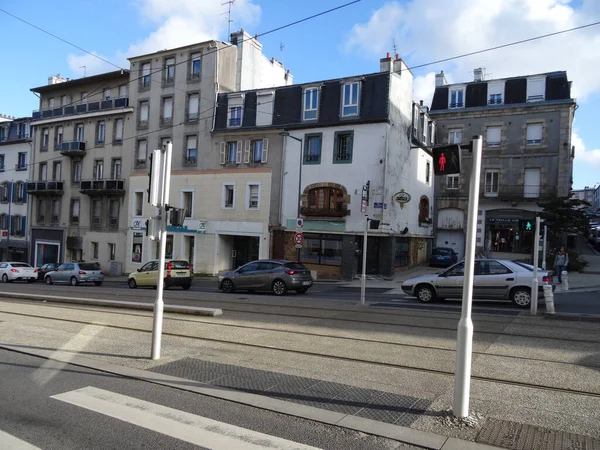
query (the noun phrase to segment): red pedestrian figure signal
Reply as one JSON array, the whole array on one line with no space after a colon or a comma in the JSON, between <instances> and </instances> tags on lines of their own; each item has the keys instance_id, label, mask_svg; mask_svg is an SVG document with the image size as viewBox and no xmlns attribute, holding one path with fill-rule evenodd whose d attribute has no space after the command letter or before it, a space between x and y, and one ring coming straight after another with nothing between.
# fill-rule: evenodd
<instances>
[{"instance_id":1,"label":"red pedestrian figure signal","mask_svg":"<svg viewBox=\"0 0 600 450\"><path fill-rule=\"evenodd\" d=\"M433 155L434 175L444 175L459 174L461 170L461 156L460 145L446 145L448 146L433 147L432 151Z\"/></svg>"}]
</instances>

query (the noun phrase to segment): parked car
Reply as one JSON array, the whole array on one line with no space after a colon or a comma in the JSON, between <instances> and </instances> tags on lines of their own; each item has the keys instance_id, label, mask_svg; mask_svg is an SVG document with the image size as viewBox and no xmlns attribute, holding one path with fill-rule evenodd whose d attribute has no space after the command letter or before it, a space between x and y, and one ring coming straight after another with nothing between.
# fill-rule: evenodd
<instances>
[{"instance_id":1,"label":"parked car","mask_svg":"<svg viewBox=\"0 0 600 450\"><path fill-rule=\"evenodd\" d=\"M278 296L286 294L288 290L293 290L300 294L304 294L313 285L313 281L311 273L305 266L300 263L286 260L258 260L246 264L235 270L222 274L218 278L218 289L226 293L231 293L237 290L243 290L252 292L257 291L271 291Z\"/></svg>"},{"instance_id":2,"label":"parked car","mask_svg":"<svg viewBox=\"0 0 600 450\"><path fill-rule=\"evenodd\" d=\"M501 299L510 300L519 307L528 307L531 302L531 286L533 278L533 266L516 261L499 259L475 259L475 266L473 288L473 299ZM402 284L402 288L405 293L415 297L422 302L427 303L448 298L463 298L464 260L437 274L429 274L405 280ZM538 289L543 297L543 285L551 285L552 275L551 271L538 270Z\"/></svg>"},{"instance_id":3,"label":"parked car","mask_svg":"<svg viewBox=\"0 0 600 450\"><path fill-rule=\"evenodd\" d=\"M173 286L181 286L185 291L191 288L193 277L193 269L189 262L184 260L179 260L169 259L165 261L165 270L164 287L167 289ZM128 275L128 284L131 289L139 287L151 287L156 288L158 284L158 278L159 260L153 260L147 262L135 272Z\"/></svg>"},{"instance_id":4,"label":"parked car","mask_svg":"<svg viewBox=\"0 0 600 450\"><path fill-rule=\"evenodd\" d=\"M104 274L98 262L71 262L61 264L53 271L47 273L44 278L45 283L49 285L56 283L67 283L73 286L76 286L82 283L93 283L97 286L100 286L104 280Z\"/></svg>"},{"instance_id":5,"label":"parked car","mask_svg":"<svg viewBox=\"0 0 600 450\"><path fill-rule=\"evenodd\" d=\"M26 263L22 262L2 262L0 265L0 276L3 283L7 283L15 281L26 281L30 283L35 282L37 278L37 269Z\"/></svg>"},{"instance_id":6,"label":"parked car","mask_svg":"<svg viewBox=\"0 0 600 450\"><path fill-rule=\"evenodd\" d=\"M429 261L429 266L438 266L447 267L452 265L458 262L458 254L451 248L439 247L435 247L432 251Z\"/></svg>"},{"instance_id":7,"label":"parked car","mask_svg":"<svg viewBox=\"0 0 600 450\"><path fill-rule=\"evenodd\" d=\"M37 269L37 279L43 281L44 281L45 275L48 273L57 269L59 265L58 263L46 263Z\"/></svg>"}]
</instances>

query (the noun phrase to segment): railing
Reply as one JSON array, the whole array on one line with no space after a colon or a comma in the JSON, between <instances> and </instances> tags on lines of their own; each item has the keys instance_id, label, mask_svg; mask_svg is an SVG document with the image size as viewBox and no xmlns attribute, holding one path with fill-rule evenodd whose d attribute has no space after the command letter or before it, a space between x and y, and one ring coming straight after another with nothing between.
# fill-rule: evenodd
<instances>
[{"instance_id":1,"label":"railing","mask_svg":"<svg viewBox=\"0 0 600 450\"><path fill-rule=\"evenodd\" d=\"M105 179L101 180L82 180L80 184L80 192L86 194L94 195L107 194L115 194L120 195L124 194L124 180L114 179Z\"/></svg>"},{"instance_id":2,"label":"railing","mask_svg":"<svg viewBox=\"0 0 600 450\"><path fill-rule=\"evenodd\" d=\"M61 154L66 155L80 155L84 153L86 149L86 141L62 141L59 147Z\"/></svg>"},{"instance_id":3,"label":"railing","mask_svg":"<svg viewBox=\"0 0 600 450\"><path fill-rule=\"evenodd\" d=\"M186 157L184 161L184 164L187 165L196 165L197 163L197 158L195 157Z\"/></svg>"},{"instance_id":4,"label":"railing","mask_svg":"<svg viewBox=\"0 0 600 450\"><path fill-rule=\"evenodd\" d=\"M527 185L516 186L514 185L510 185L506 186L499 186L496 191L486 192L485 187L481 192L481 197L491 197L506 201L527 200L535 201L541 199L546 199L555 197L557 191L555 186Z\"/></svg>"},{"instance_id":5,"label":"railing","mask_svg":"<svg viewBox=\"0 0 600 450\"><path fill-rule=\"evenodd\" d=\"M64 181L40 181L36 182L27 182L27 193L33 195L45 195L61 194L63 191Z\"/></svg>"},{"instance_id":6,"label":"railing","mask_svg":"<svg viewBox=\"0 0 600 450\"><path fill-rule=\"evenodd\" d=\"M21 163L17 163L15 166L15 170L18 171L22 171L27 170L27 164Z\"/></svg>"},{"instance_id":7,"label":"railing","mask_svg":"<svg viewBox=\"0 0 600 450\"><path fill-rule=\"evenodd\" d=\"M147 164L147 160L143 159L136 159L134 162L134 167L137 168L146 168Z\"/></svg>"},{"instance_id":8,"label":"railing","mask_svg":"<svg viewBox=\"0 0 600 450\"><path fill-rule=\"evenodd\" d=\"M338 208L333 209L325 208L321 208L301 207L301 214L305 216L322 217L345 217L348 213L347 206L343 206Z\"/></svg>"},{"instance_id":9,"label":"railing","mask_svg":"<svg viewBox=\"0 0 600 450\"><path fill-rule=\"evenodd\" d=\"M55 117L60 117L78 114L82 114L92 112L104 111L117 108L124 108L129 106L129 97L123 97L121 98L104 100L86 103L80 103L76 105L71 105L55 108L51 108L40 110L34 110L32 114L33 120L49 119Z\"/></svg>"}]
</instances>

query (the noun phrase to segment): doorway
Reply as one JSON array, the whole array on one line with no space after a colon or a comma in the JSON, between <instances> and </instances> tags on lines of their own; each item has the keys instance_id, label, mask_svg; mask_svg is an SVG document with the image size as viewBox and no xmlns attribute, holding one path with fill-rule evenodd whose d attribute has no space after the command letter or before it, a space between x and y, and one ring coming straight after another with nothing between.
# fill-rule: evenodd
<instances>
[{"instance_id":1,"label":"doorway","mask_svg":"<svg viewBox=\"0 0 600 450\"><path fill-rule=\"evenodd\" d=\"M379 249L380 237L368 237L367 242L366 274L375 275L379 273ZM357 273L362 275L362 260L363 236L357 236L355 241L358 249L360 249L358 258Z\"/></svg>"},{"instance_id":2,"label":"doorway","mask_svg":"<svg viewBox=\"0 0 600 450\"><path fill-rule=\"evenodd\" d=\"M259 259L259 250L260 238L251 236L233 236L233 247L232 258L234 262L234 268L236 268L247 263Z\"/></svg>"}]
</instances>

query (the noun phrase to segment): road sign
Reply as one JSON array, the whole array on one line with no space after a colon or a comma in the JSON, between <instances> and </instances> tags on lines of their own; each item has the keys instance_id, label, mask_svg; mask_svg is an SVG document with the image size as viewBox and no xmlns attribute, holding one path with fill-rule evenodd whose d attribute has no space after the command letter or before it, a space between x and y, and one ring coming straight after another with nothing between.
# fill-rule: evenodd
<instances>
[{"instance_id":1,"label":"road sign","mask_svg":"<svg viewBox=\"0 0 600 450\"><path fill-rule=\"evenodd\" d=\"M459 174L461 171L461 152L460 145L449 145L445 146L435 147L432 148L434 171L435 175L442 175Z\"/></svg>"},{"instance_id":2,"label":"road sign","mask_svg":"<svg viewBox=\"0 0 600 450\"><path fill-rule=\"evenodd\" d=\"M296 233L294 237L294 241L296 245L302 245L304 241L304 237L302 233Z\"/></svg>"},{"instance_id":3,"label":"road sign","mask_svg":"<svg viewBox=\"0 0 600 450\"><path fill-rule=\"evenodd\" d=\"M367 200L363 199L361 202L361 212L364 213L367 211Z\"/></svg>"},{"instance_id":4,"label":"road sign","mask_svg":"<svg viewBox=\"0 0 600 450\"><path fill-rule=\"evenodd\" d=\"M303 228L303 219L301 218L297 218L296 221L296 228Z\"/></svg>"}]
</instances>

